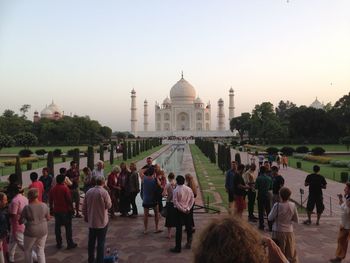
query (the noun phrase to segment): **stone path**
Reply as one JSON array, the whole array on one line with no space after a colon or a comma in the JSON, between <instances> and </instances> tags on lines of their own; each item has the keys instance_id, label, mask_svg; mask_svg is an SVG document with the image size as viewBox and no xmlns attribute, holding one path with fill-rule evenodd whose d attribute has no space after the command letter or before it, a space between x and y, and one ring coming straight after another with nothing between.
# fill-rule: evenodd
<instances>
[{"instance_id":1,"label":"stone path","mask_svg":"<svg viewBox=\"0 0 350 263\"><path fill-rule=\"evenodd\" d=\"M286 169L280 168L280 174L284 177L285 181L285 185L291 189L292 193L291 199L292 199L299 204L301 203L300 189L303 189L305 194L302 196L303 204L305 208L308 195L308 187L305 187L304 184L306 177L309 173L305 172L301 170L290 167ZM323 191L325 210L324 214L330 215L340 216L340 210L338 206L338 201L337 194L344 193L344 184L329 179L325 179L327 180L327 189L324 189ZM242 163L246 164L250 161L251 155L246 152L239 152L241 156ZM231 153L233 161L234 159L234 154L238 152L232 148ZM258 160L256 156L256 164L258 164ZM319 173L322 174L322 169Z\"/></svg>"},{"instance_id":2,"label":"stone path","mask_svg":"<svg viewBox=\"0 0 350 263\"><path fill-rule=\"evenodd\" d=\"M177 262L191 262L192 256L191 250L183 249L182 254L173 254L169 252L169 248L173 247L175 243L174 236L170 241L166 237L166 228L163 233L155 234L152 232L143 236L143 218L140 216L134 219L117 217L110 222L109 229L107 234L106 247L110 247L113 252L114 247L119 251L120 259L119 263L129 262L141 263L145 262L160 263L164 262L168 263ZM338 230L339 219L337 215L332 217L322 217L321 223L318 227L314 225L306 226L302 224L295 225L295 230L299 259L301 263L326 263L334 254L336 247L336 238ZM83 263L87 262L87 248L88 232L87 224L81 219L73 219L73 233L74 239L78 244L78 248L71 250L57 250L55 247L54 220L49 221L49 234L46 246L46 255L48 263L56 263L60 262L71 263ZM194 243L196 243L198 237L198 233L211 219L222 215L212 214L195 214L196 233L194 235ZM191 158L188 156L184 158L183 167L192 170L193 164L189 163ZM150 156L155 158L168 148L164 147ZM16 262L23 262L23 253L18 251ZM149 217L149 229L152 230L154 226L153 221L154 217ZM145 159L137 163L138 168L145 164ZM344 262L350 262L350 253L348 253L347 258ZM160 225L164 227L164 220L162 217ZM183 234L183 245L187 235ZM264 233L263 234L268 235L271 233Z\"/></svg>"}]
</instances>

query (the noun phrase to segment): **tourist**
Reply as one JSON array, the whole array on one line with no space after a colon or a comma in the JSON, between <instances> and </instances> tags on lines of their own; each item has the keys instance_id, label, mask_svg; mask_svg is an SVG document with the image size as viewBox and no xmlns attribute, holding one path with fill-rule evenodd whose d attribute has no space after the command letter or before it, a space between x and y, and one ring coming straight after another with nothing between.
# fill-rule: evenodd
<instances>
[{"instance_id":1,"label":"tourist","mask_svg":"<svg viewBox=\"0 0 350 263\"><path fill-rule=\"evenodd\" d=\"M233 185L234 185L235 205L235 211L238 217L242 217L242 212L243 214L244 209L246 209L246 204L245 199L246 191L251 187L247 185L246 185L242 176L243 173L245 168L245 165L241 164L239 164L237 168L237 171L234 177Z\"/></svg>"},{"instance_id":2,"label":"tourist","mask_svg":"<svg viewBox=\"0 0 350 263\"><path fill-rule=\"evenodd\" d=\"M91 169L88 167L84 167L82 171L83 171L84 185L84 190L83 190L85 194L92 186L91 187L92 174Z\"/></svg>"},{"instance_id":3,"label":"tourist","mask_svg":"<svg viewBox=\"0 0 350 263\"><path fill-rule=\"evenodd\" d=\"M12 199L18 194L18 190L19 184L18 185L17 175L14 173L9 175L8 180L9 184L6 186L5 191L6 194L8 199L8 203L11 203Z\"/></svg>"},{"instance_id":4,"label":"tourist","mask_svg":"<svg viewBox=\"0 0 350 263\"><path fill-rule=\"evenodd\" d=\"M25 250L23 244L25 225L18 223L23 209L28 204L28 200L23 194L24 190L19 184L17 187L16 194L9 205L9 211L11 230L10 234L9 249L9 262L15 262L14 258L17 246L23 251Z\"/></svg>"},{"instance_id":5,"label":"tourist","mask_svg":"<svg viewBox=\"0 0 350 263\"><path fill-rule=\"evenodd\" d=\"M259 168L262 166L265 158L263 154L261 152L258 156L259 166Z\"/></svg>"},{"instance_id":6,"label":"tourist","mask_svg":"<svg viewBox=\"0 0 350 263\"><path fill-rule=\"evenodd\" d=\"M234 186L233 184L235 173L237 173L237 163L234 161L232 161L231 164L231 169L226 172L225 185L225 189L228 194L229 208L229 213L233 213L235 205L234 202Z\"/></svg>"},{"instance_id":7,"label":"tourist","mask_svg":"<svg viewBox=\"0 0 350 263\"><path fill-rule=\"evenodd\" d=\"M326 189L327 183L325 179L322 175L319 174L320 168L318 165L314 165L313 168L313 173L308 175L305 180L305 186L309 186L309 195L307 205L307 213L308 219L304 221L304 224L309 225L311 224L311 215L314 209L315 205L316 205L317 218L316 225L319 225L320 217L324 210L323 196L322 189Z\"/></svg>"},{"instance_id":8,"label":"tourist","mask_svg":"<svg viewBox=\"0 0 350 263\"><path fill-rule=\"evenodd\" d=\"M66 176L66 171L67 171L65 167L61 167L59 170L59 175L62 175L64 178L64 183L68 188L72 185L72 181ZM56 181L58 174L54 179L53 177L52 184L51 188L52 188L56 185L57 181L57 179Z\"/></svg>"},{"instance_id":9,"label":"tourist","mask_svg":"<svg viewBox=\"0 0 350 263\"><path fill-rule=\"evenodd\" d=\"M83 210L84 220L88 222L89 228L88 253L88 263L104 263L104 252L106 235L108 227L108 209L110 209L112 205L110 197L107 191L103 188L105 183L105 178L102 176L96 176L96 186L90 189L86 194L83 205ZM95 246L97 240L97 250L96 261L95 258Z\"/></svg>"},{"instance_id":10,"label":"tourist","mask_svg":"<svg viewBox=\"0 0 350 263\"><path fill-rule=\"evenodd\" d=\"M7 205L7 197L5 193L1 192L0 193L0 263L5 263L4 252L3 246L6 241L8 237L9 233L8 219L4 209Z\"/></svg>"},{"instance_id":11,"label":"tourist","mask_svg":"<svg viewBox=\"0 0 350 263\"><path fill-rule=\"evenodd\" d=\"M141 177L141 181L143 186L143 201L142 205L144 209L144 234L148 234L148 225L149 209L153 208L155 215L154 219L155 221L155 233L158 233L163 232L158 228L159 218L159 213L158 204L156 198L157 187L158 188L159 188L161 184L161 182L148 173L143 173Z\"/></svg>"},{"instance_id":12,"label":"tourist","mask_svg":"<svg viewBox=\"0 0 350 263\"><path fill-rule=\"evenodd\" d=\"M197 185L195 181L193 176L190 174L186 174L185 177L185 181L187 186L192 190L195 199L197 196ZM192 231L194 234L195 230L195 226L194 222L193 213L195 203L194 203L192 208L191 209L190 214L189 214L192 227Z\"/></svg>"},{"instance_id":13,"label":"tourist","mask_svg":"<svg viewBox=\"0 0 350 263\"><path fill-rule=\"evenodd\" d=\"M61 225L65 227L67 245L67 249L72 249L78 246L73 242L72 235L72 215L74 212L72 205L71 192L65 184L65 180L66 176L62 174L56 175L56 185L51 189L49 197L50 209L51 214L53 214L55 218L55 226L56 246L58 249L62 249Z\"/></svg>"},{"instance_id":14,"label":"tourist","mask_svg":"<svg viewBox=\"0 0 350 263\"><path fill-rule=\"evenodd\" d=\"M266 172L266 167L261 165L260 170L260 176L257 177L255 184L255 188L258 192L257 196L258 204L259 229L264 231L264 213L269 214L271 209L271 204L269 194L269 192L272 188L272 179L268 176L266 175L265 170ZM269 229L271 232L272 230L272 223L268 221Z\"/></svg>"},{"instance_id":15,"label":"tourist","mask_svg":"<svg viewBox=\"0 0 350 263\"><path fill-rule=\"evenodd\" d=\"M282 187L279 192L281 201L274 204L272 209L268 216L268 221L273 221L272 234L272 239L275 240L279 247L290 263L297 263L298 261L296 250L295 238L293 228L293 222L298 223L298 216L297 209L295 203L289 201L291 194L290 188Z\"/></svg>"},{"instance_id":16,"label":"tourist","mask_svg":"<svg viewBox=\"0 0 350 263\"><path fill-rule=\"evenodd\" d=\"M163 196L163 192L166 185L166 178L163 170L161 170L161 168L159 164L155 164L157 165L154 165L154 169L155 175L154 173L155 178L159 180L160 182L160 187L157 188L156 198L157 200L159 211L160 212L162 211L163 207L163 201L162 203Z\"/></svg>"},{"instance_id":17,"label":"tourist","mask_svg":"<svg viewBox=\"0 0 350 263\"><path fill-rule=\"evenodd\" d=\"M107 187L108 187L111 200L112 204L110 211L111 217L114 218L115 213L119 211L119 196L120 188L118 185L119 176L120 170L119 166L115 166L112 170L107 179Z\"/></svg>"},{"instance_id":18,"label":"tourist","mask_svg":"<svg viewBox=\"0 0 350 263\"><path fill-rule=\"evenodd\" d=\"M181 174L176 177L177 186L173 192L173 203L176 210L176 234L175 247L169 250L172 252L177 253L181 253L182 230L182 226L185 225L187 234L187 242L185 246L186 249L190 249L192 241L192 225L190 215L191 210L194 204L194 197L192 189L185 185L185 179Z\"/></svg>"},{"instance_id":19,"label":"tourist","mask_svg":"<svg viewBox=\"0 0 350 263\"><path fill-rule=\"evenodd\" d=\"M213 220L205 227L196 243L194 251L194 263L210 263L214 262L227 263L281 263L287 263L288 261L283 254L277 245L269 238L264 237L257 232L251 225L237 217L222 217ZM268 254L266 248L267 246Z\"/></svg>"},{"instance_id":20,"label":"tourist","mask_svg":"<svg viewBox=\"0 0 350 263\"><path fill-rule=\"evenodd\" d=\"M279 192L280 190L284 185L284 179L279 173L278 174L279 170L277 166L272 166L271 170L272 172L272 185L273 183L272 190L273 195L272 200L272 204L277 203L275 202L280 202L280 196Z\"/></svg>"},{"instance_id":21,"label":"tourist","mask_svg":"<svg viewBox=\"0 0 350 263\"><path fill-rule=\"evenodd\" d=\"M248 199L248 220L255 223L258 218L254 215L254 208L256 196L255 185L256 178L255 174L256 166L255 164L251 164L249 170L246 171L243 175L243 177L245 184L249 186L247 193Z\"/></svg>"},{"instance_id":22,"label":"tourist","mask_svg":"<svg viewBox=\"0 0 350 263\"><path fill-rule=\"evenodd\" d=\"M330 260L330 262L335 263L340 263L345 257L347 253L348 243L348 242L350 238L350 183L348 182L347 182L344 190L344 194L345 202L341 193L338 196L339 200L339 204L341 211L341 221L339 230L338 235L337 247L336 252L336 257Z\"/></svg>"},{"instance_id":23,"label":"tourist","mask_svg":"<svg viewBox=\"0 0 350 263\"><path fill-rule=\"evenodd\" d=\"M271 152L268 156L268 162L270 166L271 168L272 166L272 164L275 159L273 154Z\"/></svg>"},{"instance_id":24,"label":"tourist","mask_svg":"<svg viewBox=\"0 0 350 263\"><path fill-rule=\"evenodd\" d=\"M75 211L75 216L76 218L80 218L82 217L79 212L80 201L79 184L80 178L80 174L78 165L76 161L71 161L70 164L70 169L67 170L66 175L70 180L71 180L72 184L69 188L71 192L72 201L74 205Z\"/></svg>"},{"instance_id":25,"label":"tourist","mask_svg":"<svg viewBox=\"0 0 350 263\"><path fill-rule=\"evenodd\" d=\"M276 161L278 169L280 169L280 166L282 161L282 157L280 153L281 152L278 152L276 157Z\"/></svg>"},{"instance_id":26,"label":"tourist","mask_svg":"<svg viewBox=\"0 0 350 263\"><path fill-rule=\"evenodd\" d=\"M32 182L29 186L28 189L30 189L34 188L38 189L38 198L41 203L43 200L44 185L43 184L41 181L38 181L38 174L35 172L31 172L30 174L30 178Z\"/></svg>"},{"instance_id":27,"label":"tourist","mask_svg":"<svg viewBox=\"0 0 350 263\"><path fill-rule=\"evenodd\" d=\"M250 163L251 165L254 164L255 166L256 160L254 153L252 155L251 153Z\"/></svg>"},{"instance_id":28,"label":"tourist","mask_svg":"<svg viewBox=\"0 0 350 263\"><path fill-rule=\"evenodd\" d=\"M130 199L129 194L128 187L130 172L127 168L127 167L126 163L122 162L120 165L121 170L119 174L118 183L118 187L120 188L119 203L119 210L121 214L122 217L125 217L129 215L130 207Z\"/></svg>"},{"instance_id":29,"label":"tourist","mask_svg":"<svg viewBox=\"0 0 350 263\"><path fill-rule=\"evenodd\" d=\"M104 162L102 160L98 160L100 161L97 161L96 166L92 173L92 176L104 176Z\"/></svg>"},{"instance_id":30,"label":"tourist","mask_svg":"<svg viewBox=\"0 0 350 263\"><path fill-rule=\"evenodd\" d=\"M284 169L287 169L288 167L288 157L285 155L283 155L282 158L282 165Z\"/></svg>"},{"instance_id":31,"label":"tourist","mask_svg":"<svg viewBox=\"0 0 350 263\"><path fill-rule=\"evenodd\" d=\"M48 227L47 222L50 218L49 210L46 204L41 202L38 197L39 197L39 192L37 188L33 188L28 191L29 204L23 208L20 219L20 223L25 224L24 239L24 249L25 263L29 263L33 262L33 255L32 251L35 251L36 258L36 262L40 263L44 263L46 262L44 250L47 237L48 233Z\"/></svg>"},{"instance_id":32,"label":"tourist","mask_svg":"<svg viewBox=\"0 0 350 263\"><path fill-rule=\"evenodd\" d=\"M137 171L137 169L135 163L130 163L130 169L131 173L129 179L128 189L129 193L130 201L132 208L132 212L131 217L135 217L139 214L138 213L136 202L136 197L140 191L139 179L139 175Z\"/></svg>"},{"instance_id":33,"label":"tourist","mask_svg":"<svg viewBox=\"0 0 350 263\"><path fill-rule=\"evenodd\" d=\"M139 174L140 174L140 176L146 175L146 176L148 175L149 176L154 174L154 165L152 164L153 160L152 157L147 157L146 161L146 165L142 167Z\"/></svg>"},{"instance_id":34,"label":"tourist","mask_svg":"<svg viewBox=\"0 0 350 263\"><path fill-rule=\"evenodd\" d=\"M42 176L40 176L39 180L41 181L44 187L43 198L42 196L43 202L48 203L48 199L50 190L52 185L52 175L49 175L49 172L47 167L44 167L42 170Z\"/></svg>"},{"instance_id":35,"label":"tourist","mask_svg":"<svg viewBox=\"0 0 350 263\"><path fill-rule=\"evenodd\" d=\"M176 217L175 210L173 202L173 192L176 187L175 175L172 172L168 174L168 182L164 190L164 194L166 197L166 210L167 210L166 214L165 227L167 227L168 231L167 235L168 239L171 239L171 228L176 226Z\"/></svg>"}]
</instances>

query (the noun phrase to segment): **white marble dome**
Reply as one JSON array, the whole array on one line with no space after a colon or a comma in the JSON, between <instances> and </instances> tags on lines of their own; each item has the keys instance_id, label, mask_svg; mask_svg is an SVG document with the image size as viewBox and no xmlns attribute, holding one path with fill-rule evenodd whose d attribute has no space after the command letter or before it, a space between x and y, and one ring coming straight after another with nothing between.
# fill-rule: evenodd
<instances>
[{"instance_id":1,"label":"white marble dome","mask_svg":"<svg viewBox=\"0 0 350 263\"><path fill-rule=\"evenodd\" d=\"M58 106L52 101L52 102L47 108L53 113L57 112L60 113L61 113L61 112Z\"/></svg>"},{"instance_id":2,"label":"white marble dome","mask_svg":"<svg viewBox=\"0 0 350 263\"><path fill-rule=\"evenodd\" d=\"M171 89L170 92L170 98L173 102L173 100L180 101L191 101L193 102L195 100L196 92L193 86L187 81L182 77Z\"/></svg>"},{"instance_id":3,"label":"white marble dome","mask_svg":"<svg viewBox=\"0 0 350 263\"><path fill-rule=\"evenodd\" d=\"M194 103L199 104L203 104L203 101L198 97L197 97L194 102Z\"/></svg>"},{"instance_id":4,"label":"white marble dome","mask_svg":"<svg viewBox=\"0 0 350 263\"><path fill-rule=\"evenodd\" d=\"M51 108L47 107L43 109L40 114L42 116L40 117L48 118L52 116L53 114L53 112L49 109Z\"/></svg>"},{"instance_id":5,"label":"white marble dome","mask_svg":"<svg viewBox=\"0 0 350 263\"><path fill-rule=\"evenodd\" d=\"M315 100L309 107L317 109L324 109L324 105L319 101L318 102L317 96Z\"/></svg>"}]
</instances>

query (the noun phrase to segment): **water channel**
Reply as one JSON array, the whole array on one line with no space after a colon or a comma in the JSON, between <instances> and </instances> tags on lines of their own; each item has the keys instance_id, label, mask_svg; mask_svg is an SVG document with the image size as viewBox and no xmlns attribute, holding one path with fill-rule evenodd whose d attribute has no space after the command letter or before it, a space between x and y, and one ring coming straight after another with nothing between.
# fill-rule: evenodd
<instances>
[{"instance_id":1,"label":"water channel","mask_svg":"<svg viewBox=\"0 0 350 263\"><path fill-rule=\"evenodd\" d=\"M172 144L168 149L155 159L153 164L159 164L162 170L164 170L166 177L170 172L174 172L175 176L179 174L183 174L182 168L182 164L185 147L185 144ZM139 214L143 214L142 200L140 194L136 196L136 203L138 208L138 212Z\"/></svg>"}]
</instances>

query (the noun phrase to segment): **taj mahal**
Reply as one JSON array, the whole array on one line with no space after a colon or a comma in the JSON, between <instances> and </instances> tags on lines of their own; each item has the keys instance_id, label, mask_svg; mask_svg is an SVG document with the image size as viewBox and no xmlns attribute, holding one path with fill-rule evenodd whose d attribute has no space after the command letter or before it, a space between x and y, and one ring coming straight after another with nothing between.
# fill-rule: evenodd
<instances>
[{"instance_id":1,"label":"taj mahal","mask_svg":"<svg viewBox=\"0 0 350 263\"><path fill-rule=\"evenodd\" d=\"M187 137L191 136L200 137L224 137L233 135L229 128L225 126L226 120L224 110L224 102L222 98L218 99L217 110L216 130L211 129L212 124L211 115L212 106L210 102L204 103L196 94L195 88L184 78L182 73L180 80L171 87L170 94L170 98L166 97L161 104L157 102L155 104L155 127L153 131L149 130L148 113L148 101L144 100L143 111L143 131L137 130L137 113L136 92L133 88L131 92L131 131L135 136L146 137L153 137L157 136L166 137L172 136L181 137ZM232 88L229 91L229 115L228 119L231 120L234 116L234 92Z\"/></svg>"}]
</instances>

